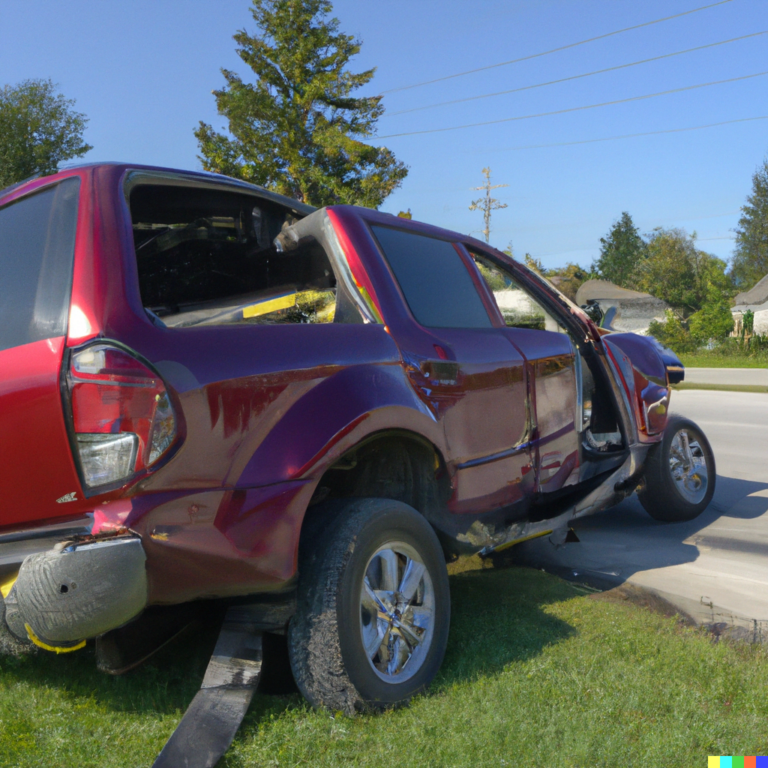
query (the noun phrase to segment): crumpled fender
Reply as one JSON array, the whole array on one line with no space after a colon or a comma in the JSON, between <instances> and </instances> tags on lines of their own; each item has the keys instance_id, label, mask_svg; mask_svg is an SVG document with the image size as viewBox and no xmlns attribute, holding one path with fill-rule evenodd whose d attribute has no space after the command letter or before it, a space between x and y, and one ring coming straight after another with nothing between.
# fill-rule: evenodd
<instances>
[{"instance_id":1,"label":"crumpled fender","mask_svg":"<svg viewBox=\"0 0 768 768\"><path fill-rule=\"evenodd\" d=\"M625 354L631 364L636 401L636 411L638 419L638 430L641 441L663 433L668 417L670 391L670 383L676 383L683 379L684 371L682 363L672 351L662 346L655 338L631 333L612 333L602 341L615 346Z\"/></svg>"},{"instance_id":2,"label":"crumpled fender","mask_svg":"<svg viewBox=\"0 0 768 768\"><path fill-rule=\"evenodd\" d=\"M258 447L235 484L242 488L251 487L316 475L350 447L372 433L387 429L402 429L417 433L442 449L442 432L429 409L416 395L406 379L400 365L366 365L346 368L322 381L296 401Z\"/></svg>"},{"instance_id":3,"label":"crumpled fender","mask_svg":"<svg viewBox=\"0 0 768 768\"><path fill-rule=\"evenodd\" d=\"M632 333L611 333L609 339L626 353L631 360L634 368L645 378L661 386L678 383L684 380L684 366L676 354L651 336L643 336Z\"/></svg>"}]
</instances>

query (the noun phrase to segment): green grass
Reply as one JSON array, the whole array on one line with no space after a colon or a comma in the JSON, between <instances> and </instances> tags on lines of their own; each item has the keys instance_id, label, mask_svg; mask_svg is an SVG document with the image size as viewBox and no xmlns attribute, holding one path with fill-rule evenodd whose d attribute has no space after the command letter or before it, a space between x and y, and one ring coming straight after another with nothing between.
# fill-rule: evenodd
<instances>
[{"instance_id":1,"label":"green grass","mask_svg":"<svg viewBox=\"0 0 768 768\"><path fill-rule=\"evenodd\" d=\"M608 602L540 571L513 568L505 570L466 570L452 575L453 619L449 646L443 669L429 691L406 708L376 716L344 717L310 709L298 695L279 697L258 696L222 766L457 766L564 766L590 768L625 766L705 766L707 755L768 754L768 654L759 646L715 644L702 632L633 605ZM48 656L0 661L0 766L78 766L149 766L198 688L216 633L208 630L202 637L186 636L139 670L121 679L97 674L90 651L59 658Z\"/></svg>"},{"instance_id":2,"label":"green grass","mask_svg":"<svg viewBox=\"0 0 768 768\"><path fill-rule=\"evenodd\" d=\"M735 355L728 355L713 353L700 352L693 354L681 354L679 356L685 367L720 368L768 368L768 357L763 354L753 356Z\"/></svg>"}]
</instances>

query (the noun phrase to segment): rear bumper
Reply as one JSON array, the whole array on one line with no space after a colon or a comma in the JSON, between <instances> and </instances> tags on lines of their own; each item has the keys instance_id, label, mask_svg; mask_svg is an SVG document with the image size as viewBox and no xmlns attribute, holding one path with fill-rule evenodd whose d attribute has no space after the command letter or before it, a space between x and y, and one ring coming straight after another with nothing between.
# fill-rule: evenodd
<instances>
[{"instance_id":1,"label":"rear bumper","mask_svg":"<svg viewBox=\"0 0 768 768\"><path fill-rule=\"evenodd\" d=\"M178 491L146 494L112 501L95 507L85 519L0 535L0 586L19 576L6 600L6 625L21 640L37 638L44 647L64 648L104 634L131 621L149 606L175 605L196 600L237 599L271 595L278 602L289 602L295 587L297 549L302 520L314 487L313 482L303 480L244 490Z\"/></svg>"},{"instance_id":2,"label":"rear bumper","mask_svg":"<svg viewBox=\"0 0 768 768\"><path fill-rule=\"evenodd\" d=\"M145 553L139 537L130 535L80 542L62 542L52 549L27 556L22 563L17 577L5 600L7 626L17 638L30 641L49 650L65 651L78 647L85 640L95 637L124 624L139 615L147 605L148 591Z\"/></svg>"},{"instance_id":3,"label":"rear bumper","mask_svg":"<svg viewBox=\"0 0 768 768\"><path fill-rule=\"evenodd\" d=\"M61 521L29 529L19 529L0 533L0 585L7 578L17 573L24 559L30 555L49 550L58 542L78 536L90 534L92 522L91 517L82 517L73 520Z\"/></svg>"}]
</instances>

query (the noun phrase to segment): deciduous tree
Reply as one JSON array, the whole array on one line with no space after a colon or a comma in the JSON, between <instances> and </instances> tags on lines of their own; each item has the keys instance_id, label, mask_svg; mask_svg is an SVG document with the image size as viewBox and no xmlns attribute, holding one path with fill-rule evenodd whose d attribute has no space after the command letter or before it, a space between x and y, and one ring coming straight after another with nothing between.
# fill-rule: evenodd
<instances>
[{"instance_id":1,"label":"deciduous tree","mask_svg":"<svg viewBox=\"0 0 768 768\"><path fill-rule=\"evenodd\" d=\"M564 267L549 270L547 277L551 280L554 278L560 278L556 282L557 288L571 300L575 301L577 292L580 286L592 277L591 273L578 264L569 261Z\"/></svg>"},{"instance_id":2,"label":"deciduous tree","mask_svg":"<svg viewBox=\"0 0 768 768\"><path fill-rule=\"evenodd\" d=\"M223 69L226 86L214 92L219 113L228 120L228 135L217 132L212 126L201 122L196 132L204 169L234 176L314 205L349 203L376 208L407 176L407 169L388 148L372 146L362 141L374 135L376 123L384 110L380 96L358 97L351 95L372 80L375 69L354 73L346 67L360 49L360 41L340 32L338 20L330 17L332 6L330 0L252 0L251 13L258 29L253 35L242 29L234 36L239 57L254 71L255 82L246 82L237 73Z\"/></svg>"},{"instance_id":3,"label":"deciduous tree","mask_svg":"<svg viewBox=\"0 0 768 768\"><path fill-rule=\"evenodd\" d=\"M659 228L650 235L647 245L647 256L640 265L636 274L635 284L637 288L665 301L686 317L702 309L706 303L727 300L732 294L731 282L726 273L726 262L695 247L695 235L689 236L684 230Z\"/></svg>"},{"instance_id":4,"label":"deciduous tree","mask_svg":"<svg viewBox=\"0 0 768 768\"><path fill-rule=\"evenodd\" d=\"M705 343L711 340L718 340L723 339L729 335L733 329L734 322L729 303L723 296L707 302L702 309L693 314L688 321L689 330L692 338L699 343Z\"/></svg>"},{"instance_id":5,"label":"deciduous tree","mask_svg":"<svg viewBox=\"0 0 768 768\"><path fill-rule=\"evenodd\" d=\"M679 354L694 351L697 343L693 340L689 331L677 315L669 309L665 314L665 320L661 322L653 320L650 324L648 330L648 335L652 336L660 342L674 351Z\"/></svg>"},{"instance_id":6,"label":"deciduous tree","mask_svg":"<svg viewBox=\"0 0 768 768\"><path fill-rule=\"evenodd\" d=\"M93 147L83 142L83 133L88 120L86 116L73 110L75 102L64 97L50 80L25 80L15 86L7 85L0 89L0 188L13 184L35 174L47 174L55 172L61 162L85 155Z\"/></svg>"}]
</instances>

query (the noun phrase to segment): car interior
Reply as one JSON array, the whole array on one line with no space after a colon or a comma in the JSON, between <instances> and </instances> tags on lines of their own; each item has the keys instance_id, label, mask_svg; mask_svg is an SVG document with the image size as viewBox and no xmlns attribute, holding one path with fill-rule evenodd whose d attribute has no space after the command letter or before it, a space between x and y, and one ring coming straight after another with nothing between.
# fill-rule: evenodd
<instances>
[{"instance_id":1,"label":"car interior","mask_svg":"<svg viewBox=\"0 0 768 768\"><path fill-rule=\"evenodd\" d=\"M565 326L535 298L529 294L511 274L483 255L473 252L472 256L495 299L507 326L568 334L575 354L576 384L580 389L577 398L580 412L577 416L576 425L582 436L581 445L581 463L584 468L582 480L605 471L605 463L613 465L613 461L605 462L624 452L624 444L609 387L590 347Z\"/></svg>"},{"instance_id":2,"label":"car interior","mask_svg":"<svg viewBox=\"0 0 768 768\"><path fill-rule=\"evenodd\" d=\"M295 213L274 202L234 191L222 191L199 187L139 184L130 191L130 206L140 291L145 309L155 323L170 327L233 324L270 325L289 323L314 323L349 322L350 308L343 313L337 309L336 277L328 256L317 241L311 240L286 253L279 252L274 242L283 227L295 221Z\"/></svg>"}]
</instances>

